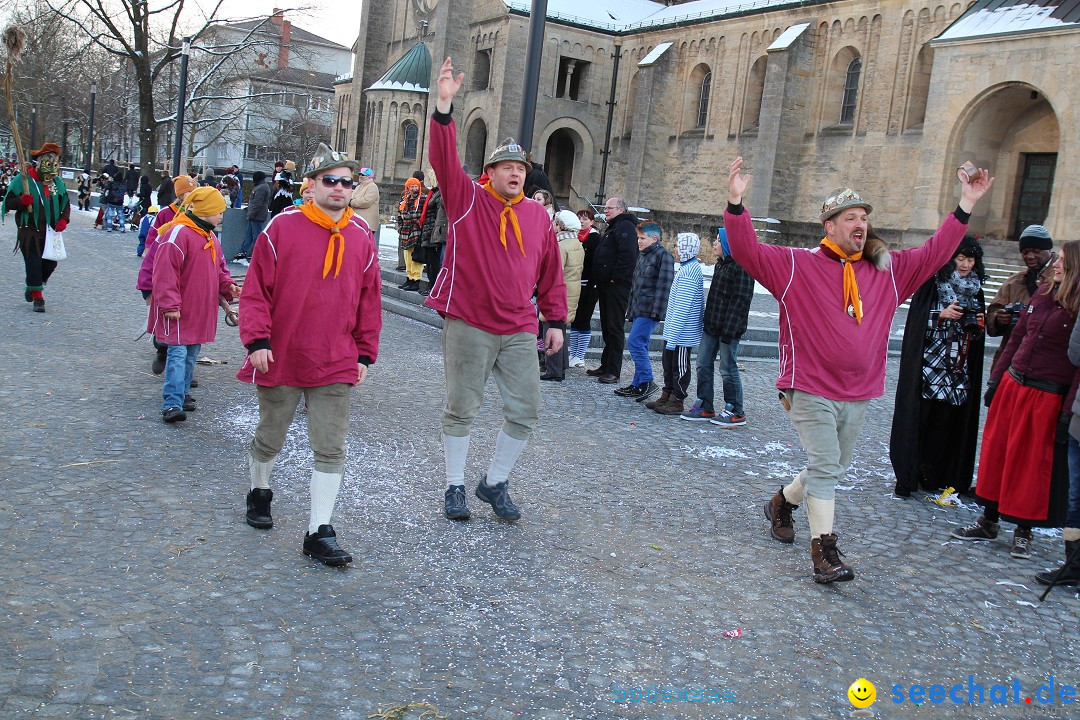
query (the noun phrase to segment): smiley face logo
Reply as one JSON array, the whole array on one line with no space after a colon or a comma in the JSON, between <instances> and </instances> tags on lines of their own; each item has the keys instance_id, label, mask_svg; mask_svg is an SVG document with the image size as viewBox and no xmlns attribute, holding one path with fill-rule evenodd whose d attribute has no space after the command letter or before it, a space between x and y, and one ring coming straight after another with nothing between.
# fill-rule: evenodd
<instances>
[{"instance_id":1,"label":"smiley face logo","mask_svg":"<svg viewBox=\"0 0 1080 720\"><path fill-rule=\"evenodd\" d=\"M854 707L861 709L867 708L875 702L876 698L876 688L872 683L864 678L858 678L848 689L848 699Z\"/></svg>"}]
</instances>

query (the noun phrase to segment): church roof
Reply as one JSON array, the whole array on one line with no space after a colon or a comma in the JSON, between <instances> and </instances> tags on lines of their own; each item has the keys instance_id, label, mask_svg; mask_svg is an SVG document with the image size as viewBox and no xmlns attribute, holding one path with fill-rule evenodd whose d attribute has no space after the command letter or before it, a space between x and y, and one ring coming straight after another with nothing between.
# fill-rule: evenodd
<instances>
[{"instance_id":1,"label":"church roof","mask_svg":"<svg viewBox=\"0 0 1080 720\"><path fill-rule=\"evenodd\" d=\"M692 22L706 21L732 15L756 11L764 11L783 6L805 4L805 0L696 0L672 6L663 6L652 0L592 0L588 3L583 3L579 0L549 0L547 8L547 19L617 33L643 30ZM532 3L527 0L503 0L509 11L529 15Z\"/></svg>"},{"instance_id":2,"label":"church roof","mask_svg":"<svg viewBox=\"0 0 1080 720\"><path fill-rule=\"evenodd\" d=\"M1074 29L1080 26L1080 3L1076 0L978 0L944 32L936 39L941 40L951 40L1060 29Z\"/></svg>"},{"instance_id":3,"label":"church roof","mask_svg":"<svg viewBox=\"0 0 1080 720\"><path fill-rule=\"evenodd\" d=\"M394 64L369 90L401 90L423 92L428 92L430 88L432 65L431 55L425 43L420 40Z\"/></svg>"}]
</instances>

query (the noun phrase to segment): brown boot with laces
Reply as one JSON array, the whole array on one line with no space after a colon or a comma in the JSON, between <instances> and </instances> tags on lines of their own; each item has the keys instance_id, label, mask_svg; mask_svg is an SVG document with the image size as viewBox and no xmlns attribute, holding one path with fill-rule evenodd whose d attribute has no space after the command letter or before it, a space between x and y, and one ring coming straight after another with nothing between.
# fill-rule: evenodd
<instances>
[{"instance_id":1,"label":"brown boot with laces","mask_svg":"<svg viewBox=\"0 0 1080 720\"><path fill-rule=\"evenodd\" d=\"M670 401L672 396L669 391L665 391L654 401L645 403L645 407L651 410L653 410L662 405L667 405Z\"/></svg>"},{"instance_id":2,"label":"brown boot with laces","mask_svg":"<svg viewBox=\"0 0 1080 720\"><path fill-rule=\"evenodd\" d=\"M833 534L824 534L817 538L812 539L811 548L813 563L814 581L818 583L828 583L853 580L855 576L852 568L841 561L840 557L844 555L837 547L837 536Z\"/></svg>"},{"instance_id":3,"label":"brown boot with laces","mask_svg":"<svg viewBox=\"0 0 1080 720\"><path fill-rule=\"evenodd\" d=\"M765 503L764 508L765 517L770 521L771 525L770 533L772 538L783 543L794 543L795 533L791 512L799 507L788 502L783 493L783 486L775 495Z\"/></svg>"}]
</instances>

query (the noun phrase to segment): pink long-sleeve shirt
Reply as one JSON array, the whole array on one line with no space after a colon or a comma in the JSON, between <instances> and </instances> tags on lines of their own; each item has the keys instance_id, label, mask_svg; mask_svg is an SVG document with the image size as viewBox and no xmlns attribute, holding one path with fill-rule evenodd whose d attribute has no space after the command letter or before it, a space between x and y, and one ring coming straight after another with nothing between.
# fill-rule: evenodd
<instances>
[{"instance_id":1,"label":"pink long-sleeve shirt","mask_svg":"<svg viewBox=\"0 0 1080 720\"><path fill-rule=\"evenodd\" d=\"M318 387L336 383L356 384L358 361L370 366L377 359L381 320L381 278L374 237L364 221L355 217L343 228L344 253L339 274L335 278L333 269L323 278L324 261L331 232L313 223L301 211L283 212L273 217L256 242L240 299L240 338L249 351L271 349L274 359L266 373L258 372L246 358L236 378L264 386Z\"/></svg>"},{"instance_id":2,"label":"pink long-sleeve shirt","mask_svg":"<svg viewBox=\"0 0 1080 720\"><path fill-rule=\"evenodd\" d=\"M159 242L159 229L174 219L176 213L173 204L159 210L145 240L143 260L138 275L136 289L142 291L152 291L153 270Z\"/></svg>"},{"instance_id":3,"label":"pink long-sleeve shirt","mask_svg":"<svg viewBox=\"0 0 1080 720\"><path fill-rule=\"evenodd\" d=\"M779 390L792 388L837 401L862 401L884 395L888 340L895 311L915 290L952 257L967 228L954 213L949 215L934 235L921 246L901 251L891 251L890 267L879 271L868 260L853 263L864 315L860 324L843 309L843 264L814 249L794 248L758 243L748 212L734 214L730 206L725 213L725 226L733 258L779 302L779 375L776 385Z\"/></svg>"},{"instance_id":4,"label":"pink long-sleeve shirt","mask_svg":"<svg viewBox=\"0 0 1080 720\"><path fill-rule=\"evenodd\" d=\"M168 229L165 237L159 239L157 257L153 267L152 294L147 331L164 345L191 345L211 342L215 339L218 319L219 296L228 296L232 280L220 261L222 249L215 235L211 234L214 252L205 247L208 239L184 225ZM182 316L177 320L165 318L164 312L179 310Z\"/></svg>"},{"instance_id":5,"label":"pink long-sleeve shirt","mask_svg":"<svg viewBox=\"0 0 1080 720\"><path fill-rule=\"evenodd\" d=\"M425 304L445 316L457 318L478 329L494 334L536 333L538 329L537 315L531 300L535 288L539 310L551 324L565 324L568 315L566 286L563 278L560 251L551 222L542 204L526 198L512 206L520 224L524 254L519 246L511 224L507 222L504 247L498 236L504 204L466 175L458 158L456 128L450 116L436 112L429 123L430 162L438 178L448 222L447 243L442 267Z\"/></svg>"}]
</instances>

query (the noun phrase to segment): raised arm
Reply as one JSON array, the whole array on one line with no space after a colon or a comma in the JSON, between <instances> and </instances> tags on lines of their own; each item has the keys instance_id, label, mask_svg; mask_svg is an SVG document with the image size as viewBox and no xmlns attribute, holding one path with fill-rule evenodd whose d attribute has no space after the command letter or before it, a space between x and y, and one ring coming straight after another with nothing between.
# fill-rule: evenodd
<instances>
[{"instance_id":1,"label":"raised arm","mask_svg":"<svg viewBox=\"0 0 1080 720\"><path fill-rule=\"evenodd\" d=\"M460 88L464 79L464 72L459 73L455 76L451 57L448 56L441 67L437 83L437 92L436 111L445 114L449 114L452 107L452 100Z\"/></svg>"}]
</instances>

